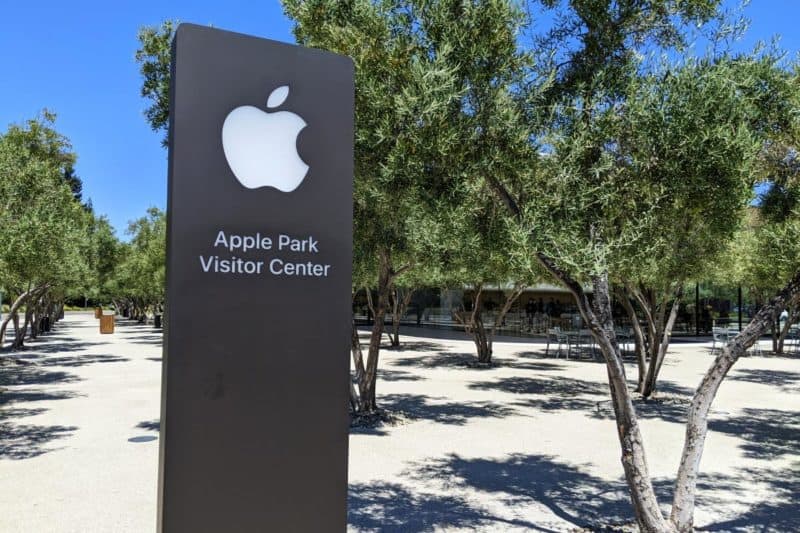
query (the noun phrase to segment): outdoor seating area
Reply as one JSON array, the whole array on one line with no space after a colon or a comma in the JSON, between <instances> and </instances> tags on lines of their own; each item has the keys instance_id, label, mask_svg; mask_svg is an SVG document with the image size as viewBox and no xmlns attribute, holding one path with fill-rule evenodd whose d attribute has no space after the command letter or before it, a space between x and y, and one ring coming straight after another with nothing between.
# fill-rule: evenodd
<instances>
[{"instance_id":1,"label":"outdoor seating area","mask_svg":"<svg viewBox=\"0 0 800 533\"><path fill-rule=\"evenodd\" d=\"M584 327L580 315L566 313L557 318L538 313L531 317L526 317L524 311L508 312L497 331L497 335L529 339L533 342L544 343L546 347L546 355L558 358L587 359L600 360L601 356L591 332ZM709 335L701 331L699 337L694 330L673 332L672 336L687 342L707 342L711 353L716 353L740 331L737 322L722 321L721 325L712 325ZM418 321L415 309L405 312L399 321L402 326L425 327L463 331L464 325L455 320L452 312L439 308L427 310L421 314ZM615 332L621 355L625 358L635 358L635 337L629 321L622 317ZM789 327L783 346L783 354L800 354L800 324L794 324ZM749 348L748 355L762 355L770 351L766 347L772 338L765 336ZM485 327L490 328L497 316L497 312L483 311L482 318ZM368 325L372 323L368 315L355 315L356 324ZM391 328L393 317L388 313L384 319L387 332ZM640 324L644 336L647 328L646 321Z\"/></svg>"},{"instance_id":2,"label":"outdoor seating area","mask_svg":"<svg viewBox=\"0 0 800 533\"><path fill-rule=\"evenodd\" d=\"M567 359L571 358L575 359L586 358L597 359L600 355L595 346L595 341L589 330L585 329L573 330L563 330L559 327L554 327L547 330L545 355L548 356L552 352L557 359L560 355Z\"/></svg>"}]
</instances>

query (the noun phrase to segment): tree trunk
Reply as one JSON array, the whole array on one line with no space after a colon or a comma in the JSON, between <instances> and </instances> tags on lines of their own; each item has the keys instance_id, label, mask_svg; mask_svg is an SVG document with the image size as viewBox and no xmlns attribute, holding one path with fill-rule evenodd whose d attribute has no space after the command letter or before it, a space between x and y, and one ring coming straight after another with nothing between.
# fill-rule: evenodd
<instances>
[{"instance_id":1,"label":"tree trunk","mask_svg":"<svg viewBox=\"0 0 800 533\"><path fill-rule=\"evenodd\" d=\"M779 319L777 323L778 327L777 343L775 351L776 354L783 354L785 340L790 330L791 326L797 318L796 314L796 310L794 306L787 306L788 316L784 324L781 326Z\"/></svg>"},{"instance_id":2,"label":"tree trunk","mask_svg":"<svg viewBox=\"0 0 800 533\"><path fill-rule=\"evenodd\" d=\"M18 314L15 313L14 324L15 322L15 333L16 331L15 339L12 345L12 349L17 350L24 348L24 342L31 319L33 310L28 307L25 312L24 319L24 324L20 329L19 324L19 319Z\"/></svg>"},{"instance_id":3,"label":"tree trunk","mask_svg":"<svg viewBox=\"0 0 800 533\"><path fill-rule=\"evenodd\" d=\"M626 293L632 296L642 310L647 325L646 336L642 339L637 338L637 344L641 343L639 349L643 351L637 355L641 362L642 357L646 360L646 372L643 379L640 373L637 390L645 399L650 397L657 389L657 379L670 343L672 331L674 327L683 293L682 283L678 282L674 294L669 298L665 296L662 302L658 304L658 297L655 290L631 289L626 287ZM666 311L671 301L672 305L668 317ZM635 316L635 311L629 310L629 314L633 313Z\"/></svg>"},{"instance_id":4,"label":"tree trunk","mask_svg":"<svg viewBox=\"0 0 800 533\"><path fill-rule=\"evenodd\" d=\"M642 531L651 532L671 531L669 525L661 513L649 473L643 441L635 410L627 385L624 368L616 339L613 321L607 274L593 278L594 301L592 310L585 295L579 298L579 307L606 360L609 382L618 430L618 435L622 449L622 462L638 524Z\"/></svg>"},{"instance_id":5,"label":"tree trunk","mask_svg":"<svg viewBox=\"0 0 800 533\"><path fill-rule=\"evenodd\" d=\"M374 303L373 301L372 292L370 287L365 287L365 293L367 302L368 312L368 321L374 321L375 313Z\"/></svg>"},{"instance_id":6,"label":"tree trunk","mask_svg":"<svg viewBox=\"0 0 800 533\"><path fill-rule=\"evenodd\" d=\"M771 325L770 323L770 333L772 344L772 352L777 354L777 338L778 338L776 321L774 319Z\"/></svg>"},{"instance_id":7,"label":"tree trunk","mask_svg":"<svg viewBox=\"0 0 800 533\"><path fill-rule=\"evenodd\" d=\"M670 532L675 530L661 513L649 473L642 435L629 389L627 385L624 366L621 358L614 328L607 273L592 278L594 300L591 304L581 285L553 263L548 257L537 253L540 263L567 287L574 296L583 319L598 344L605 360L607 370L612 403L614 409L622 455L621 460L637 522L642 532Z\"/></svg>"},{"instance_id":8,"label":"tree trunk","mask_svg":"<svg viewBox=\"0 0 800 533\"><path fill-rule=\"evenodd\" d=\"M360 399L356 391L353 380L350 378L349 385L349 403L350 409L352 413L360 413L361 409Z\"/></svg>"},{"instance_id":9,"label":"tree trunk","mask_svg":"<svg viewBox=\"0 0 800 533\"><path fill-rule=\"evenodd\" d=\"M32 332L37 325L33 323L34 312L38 305L38 300L43 292L47 290L48 284L31 289L27 292L26 303L25 318L23 327L19 328L19 321L16 311L14 315L15 333L16 331L15 339L12 345L12 349L20 349L24 347L24 340L27 334L28 327L30 324Z\"/></svg>"},{"instance_id":10,"label":"tree trunk","mask_svg":"<svg viewBox=\"0 0 800 533\"><path fill-rule=\"evenodd\" d=\"M638 370L636 392L640 393L644 390L644 386L647 369L647 348L645 336L640 324L635 309L630 300L630 291L626 288L617 289L617 296L628 314L631 324L634 337L634 347Z\"/></svg>"},{"instance_id":11,"label":"tree trunk","mask_svg":"<svg viewBox=\"0 0 800 533\"><path fill-rule=\"evenodd\" d=\"M30 329L31 333L30 335L31 339L37 338L40 332L40 327L42 319L41 305L42 305L40 300L35 300L31 305L32 308L31 311Z\"/></svg>"},{"instance_id":12,"label":"tree trunk","mask_svg":"<svg viewBox=\"0 0 800 533\"><path fill-rule=\"evenodd\" d=\"M21 294L12 304L5 318L0 326L0 348L2 348L8 323L33 292L33 289L29 289ZM15 331L18 324L15 322Z\"/></svg>"},{"instance_id":13,"label":"tree trunk","mask_svg":"<svg viewBox=\"0 0 800 533\"><path fill-rule=\"evenodd\" d=\"M355 375L350 383L350 402L354 412L360 412L362 408L360 399L363 395L363 389L362 387L365 374L365 369L363 359L363 355L357 328L354 319L352 322L351 347L351 353L355 370ZM359 385L359 390L357 393L353 384L353 380Z\"/></svg>"},{"instance_id":14,"label":"tree trunk","mask_svg":"<svg viewBox=\"0 0 800 533\"><path fill-rule=\"evenodd\" d=\"M650 342L652 350L648 368L647 376L644 383L644 387L641 393L644 398L648 398L655 392L657 387L656 382L659 374L669 346L671 338L671 334L677 317L679 307L683 292L682 286L679 286L675 295L667 322L663 325L657 325L656 329L658 336L655 342ZM663 311L659 316L659 320L663 320ZM663 305L664 310L666 307L666 301Z\"/></svg>"},{"instance_id":15,"label":"tree trunk","mask_svg":"<svg viewBox=\"0 0 800 533\"><path fill-rule=\"evenodd\" d=\"M478 358L478 364L487 366L492 364L492 350L491 341L479 312L471 325L472 336L476 346Z\"/></svg>"},{"instance_id":16,"label":"tree trunk","mask_svg":"<svg viewBox=\"0 0 800 533\"><path fill-rule=\"evenodd\" d=\"M111 299L112 304L117 312L121 315L123 315L123 308L119 301L115 299Z\"/></svg>"},{"instance_id":17,"label":"tree trunk","mask_svg":"<svg viewBox=\"0 0 800 533\"><path fill-rule=\"evenodd\" d=\"M20 325L19 316L18 312L14 312L11 316L11 319L14 326L14 339L12 342L11 349L18 349L18 343L20 336Z\"/></svg>"},{"instance_id":18,"label":"tree trunk","mask_svg":"<svg viewBox=\"0 0 800 533\"><path fill-rule=\"evenodd\" d=\"M797 304L800 299L800 272L796 272L792 280L768 303L762 307L749 324L724 346L703 378L693 398L688 414L684 445L677 476L670 520L680 533L692 531L697 477L708 427L708 416L712 403L723 380L734 364L761 336L774 322L779 313L788 305Z\"/></svg>"},{"instance_id":19,"label":"tree trunk","mask_svg":"<svg viewBox=\"0 0 800 533\"><path fill-rule=\"evenodd\" d=\"M479 365L490 365L492 356L491 347L482 317L482 304L483 284L477 284L472 299L472 310L468 312L466 311L455 311L454 318L463 325L465 332L471 336L475 344Z\"/></svg>"},{"instance_id":20,"label":"tree trunk","mask_svg":"<svg viewBox=\"0 0 800 533\"><path fill-rule=\"evenodd\" d=\"M520 282L516 282L511 292L507 297L505 303L496 317L487 340L489 356L490 358L493 351L493 342L497 331L502 325L506 316L515 302L518 300L525 288L525 284Z\"/></svg>"},{"instance_id":21,"label":"tree trunk","mask_svg":"<svg viewBox=\"0 0 800 533\"><path fill-rule=\"evenodd\" d=\"M379 255L378 296L374 309L374 321L371 334L366 367L361 386L361 403L362 411L366 413L372 413L378 410L375 393L377 376L377 371L381 340L383 333L385 316L388 305L392 279L390 259L386 250L380 250Z\"/></svg>"},{"instance_id":22,"label":"tree trunk","mask_svg":"<svg viewBox=\"0 0 800 533\"><path fill-rule=\"evenodd\" d=\"M396 288L390 292L392 303L392 332L390 335L390 342L392 347L398 347L400 343L399 335L401 319L407 309L413 294L413 289L404 289ZM403 292L402 297L399 293Z\"/></svg>"},{"instance_id":23,"label":"tree trunk","mask_svg":"<svg viewBox=\"0 0 800 533\"><path fill-rule=\"evenodd\" d=\"M357 413L361 411L361 403L360 396L355 387L354 381L360 385L364 374L364 366L359 337L355 322L355 318L352 321L351 348L351 352L355 368L355 376L351 377L349 381L349 397L350 407L353 413Z\"/></svg>"},{"instance_id":24,"label":"tree trunk","mask_svg":"<svg viewBox=\"0 0 800 533\"><path fill-rule=\"evenodd\" d=\"M580 283L562 269L548 256L541 252L536 252L536 257L540 264L557 279L573 294L584 321L588 326L600 348L606 363L610 389L622 452L622 463L629 488L637 522L643 532L670 532L675 530L661 513L649 474L641 433L629 390L626 382L624 369L614 331L607 272L592 278L594 289L594 311ZM513 197L498 179L489 174L486 181L507 208L518 221L522 221L522 211Z\"/></svg>"},{"instance_id":25,"label":"tree trunk","mask_svg":"<svg viewBox=\"0 0 800 533\"><path fill-rule=\"evenodd\" d=\"M30 313L26 313L26 318L30 325L31 338L36 338L42 331L41 324L41 320L43 317L46 299L47 287L43 286L36 289L30 299L29 309Z\"/></svg>"},{"instance_id":26,"label":"tree trunk","mask_svg":"<svg viewBox=\"0 0 800 533\"><path fill-rule=\"evenodd\" d=\"M359 383L362 380L365 373L365 370L360 340L354 320L352 324L351 347L351 352L356 373L356 378Z\"/></svg>"}]
</instances>

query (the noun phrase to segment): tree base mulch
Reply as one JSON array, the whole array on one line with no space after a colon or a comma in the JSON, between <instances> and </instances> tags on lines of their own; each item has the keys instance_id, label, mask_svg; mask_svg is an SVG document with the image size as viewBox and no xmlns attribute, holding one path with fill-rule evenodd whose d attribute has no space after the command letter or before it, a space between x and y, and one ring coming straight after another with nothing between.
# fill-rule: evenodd
<instances>
[{"instance_id":1,"label":"tree base mulch","mask_svg":"<svg viewBox=\"0 0 800 533\"><path fill-rule=\"evenodd\" d=\"M635 405L668 406L674 406L687 407L691 402L691 396L675 393L664 393L656 392L651 397L647 398L642 397L639 393L634 393L633 398Z\"/></svg>"},{"instance_id":2,"label":"tree base mulch","mask_svg":"<svg viewBox=\"0 0 800 533\"><path fill-rule=\"evenodd\" d=\"M673 393L656 393L647 399L643 398L639 393L632 393L632 399L635 407L640 416L646 418L654 416L664 416L672 418L676 417L680 418L684 417L691 403L691 397L685 395ZM596 402L596 415L612 418L614 417L613 405L610 399L605 399L600 401Z\"/></svg>"},{"instance_id":3,"label":"tree base mulch","mask_svg":"<svg viewBox=\"0 0 800 533\"><path fill-rule=\"evenodd\" d=\"M628 524L598 524L585 527L577 528L570 530L570 533L639 533L639 527L634 523L630 523Z\"/></svg>"},{"instance_id":4,"label":"tree base mulch","mask_svg":"<svg viewBox=\"0 0 800 533\"><path fill-rule=\"evenodd\" d=\"M396 426L406 424L411 418L409 415L401 411L389 411L380 409L375 412L369 413L351 413L350 428L372 429L387 426Z\"/></svg>"},{"instance_id":5,"label":"tree base mulch","mask_svg":"<svg viewBox=\"0 0 800 533\"><path fill-rule=\"evenodd\" d=\"M462 364L468 368L479 370L493 369L502 365L492 362L468 361Z\"/></svg>"}]
</instances>

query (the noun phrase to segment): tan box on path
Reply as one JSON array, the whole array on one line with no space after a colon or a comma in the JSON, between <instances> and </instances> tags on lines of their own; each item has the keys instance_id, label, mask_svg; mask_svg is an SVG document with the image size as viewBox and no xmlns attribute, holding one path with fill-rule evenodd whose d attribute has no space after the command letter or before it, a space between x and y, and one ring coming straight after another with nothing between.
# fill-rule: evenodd
<instances>
[{"instance_id":1,"label":"tan box on path","mask_svg":"<svg viewBox=\"0 0 800 533\"><path fill-rule=\"evenodd\" d=\"M114 315L111 314L107 315L100 315L100 334L114 334Z\"/></svg>"},{"instance_id":2,"label":"tan box on path","mask_svg":"<svg viewBox=\"0 0 800 533\"><path fill-rule=\"evenodd\" d=\"M95 318L100 318L102 314L102 310L103 311L101 307L96 307L94 311Z\"/></svg>"}]
</instances>

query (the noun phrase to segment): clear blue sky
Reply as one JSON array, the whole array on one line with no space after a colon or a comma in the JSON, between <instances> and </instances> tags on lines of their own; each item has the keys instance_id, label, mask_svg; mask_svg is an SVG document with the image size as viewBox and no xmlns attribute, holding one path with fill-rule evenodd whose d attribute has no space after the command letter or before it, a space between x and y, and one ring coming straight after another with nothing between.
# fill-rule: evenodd
<instances>
[{"instance_id":1,"label":"clear blue sky","mask_svg":"<svg viewBox=\"0 0 800 533\"><path fill-rule=\"evenodd\" d=\"M160 145L161 136L150 130L143 117L144 102L139 95L140 79L133 57L137 46L136 33L139 26L156 24L166 19L176 19L291 42L290 23L284 16L278 0L172 1L101 2L97 1L4 1L0 22L0 127L35 116L42 107L57 112L57 129L70 138L79 157L77 170L84 183L84 196L92 199L96 212L107 215L121 236L128 221L143 215L148 206L166 206L166 152ZM797 30L800 13L800 0L754 0L745 13L753 22L743 47L780 33L783 47L795 54L800 48L800 34Z\"/></svg>"}]
</instances>

